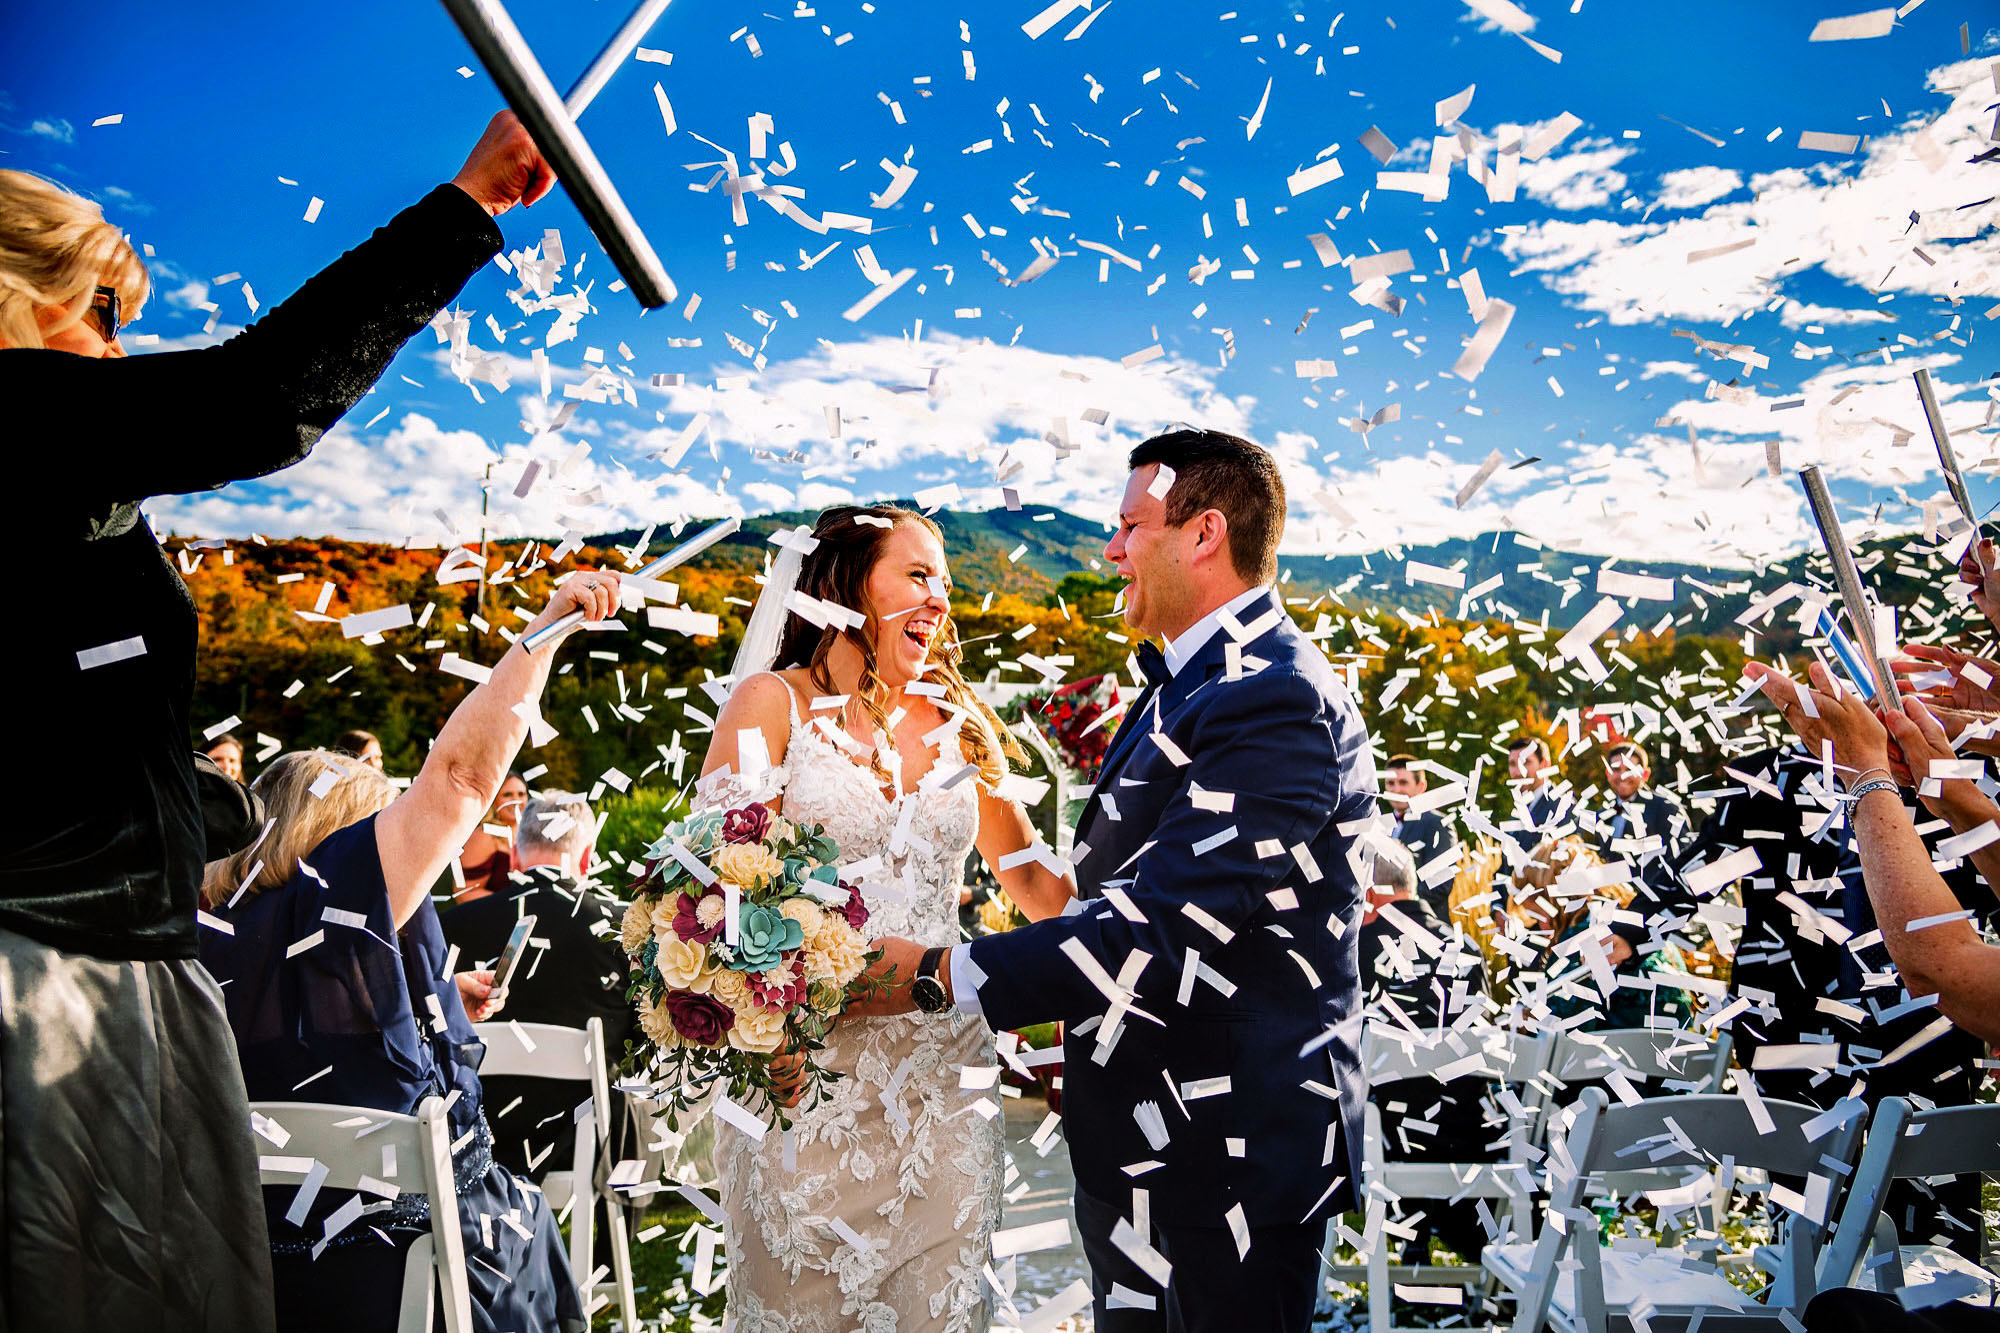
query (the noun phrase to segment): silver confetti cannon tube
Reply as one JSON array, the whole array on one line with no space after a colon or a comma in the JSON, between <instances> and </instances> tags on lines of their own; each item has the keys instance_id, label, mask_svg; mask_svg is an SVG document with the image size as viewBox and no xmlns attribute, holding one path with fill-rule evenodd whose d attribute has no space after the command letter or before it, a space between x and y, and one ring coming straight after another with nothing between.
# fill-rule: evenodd
<instances>
[{"instance_id":1,"label":"silver confetti cannon tube","mask_svg":"<svg viewBox=\"0 0 2000 1333\"><path fill-rule=\"evenodd\" d=\"M1857 639L1873 671L1878 693L1878 704L1885 708L1896 707L1900 698L1893 672L1877 641L1871 602L1847 545L1829 492L1818 465L1807 465L1798 472L1833 569L1836 584Z\"/></svg>"},{"instance_id":2,"label":"silver confetti cannon tube","mask_svg":"<svg viewBox=\"0 0 2000 1333\"><path fill-rule=\"evenodd\" d=\"M618 68L630 55L668 6L671 0L643 0L565 95L563 101L566 112L572 120L578 119Z\"/></svg>"},{"instance_id":3,"label":"silver confetti cannon tube","mask_svg":"<svg viewBox=\"0 0 2000 1333\"><path fill-rule=\"evenodd\" d=\"M675 299L678 291L500 0L442 0L478 58L542 152L552 170L642 307L657 308Z\"/></svg>"},{"instance_id":4,"label":"silver confetti cannon tube","mask_svg":"<svg viewBox=\"0 0 2000 1333\"><path fill-rule=\"evenodd\" d=\"M1943 421L1928 369L1918 369L1913 375L1927 423L1935 445L1948 489L1972 528L1972 539L1975 543L1981 538L1980 524Z\"/></svg>"},{"instance_id":5,"label":"silver confetti cannon tube","mask_svg":"<svg viewBox=\"0 0 2000 1333\"><path fill-rule=\"evenodd\" d=\"M654 579L691 559L739 530L742 520L732 517L718 522L635 571L633 577L648 580ZM584 612L574 611L523 637L521 644L529 652L537 651L568 629L584 620Z\"/></svg>"}]
</instances>

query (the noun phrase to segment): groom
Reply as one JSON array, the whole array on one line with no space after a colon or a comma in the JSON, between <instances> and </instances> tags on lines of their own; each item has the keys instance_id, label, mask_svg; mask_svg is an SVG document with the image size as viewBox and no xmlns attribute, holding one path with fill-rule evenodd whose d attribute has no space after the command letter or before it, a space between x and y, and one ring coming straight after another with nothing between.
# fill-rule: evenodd
<instances>
[{"instance_id":1,"label":"groom","mask_svg":"<svg viewBox=\"0 0 2000 1333\"><path fill-rule=\"evenodd\" d=\"M1124 616L1137 634L1162 638L1165 652L1144 641L1137 652L1149 682L1122 720L1076 834L1077 911L944 951L882 940L906 1008L981 1013L996 1031L1063 1020L1065 1121L1077 1185L1076 1216L1092 1271L1098 1333L1146 1330L1305 1330L1311 1321L1326 1217L1346 1207L1359 1172L1365 1087L1359 1064L1358 892L1349 850L1374 811L1376 779L1363 720L1321 651L1297 629L1272 588L1285 512L1284 486L1271 456L1246 440L1210 430L1176 430L1138 445L1107 557L1127 581Z\"/></svg>"}]
</instances>

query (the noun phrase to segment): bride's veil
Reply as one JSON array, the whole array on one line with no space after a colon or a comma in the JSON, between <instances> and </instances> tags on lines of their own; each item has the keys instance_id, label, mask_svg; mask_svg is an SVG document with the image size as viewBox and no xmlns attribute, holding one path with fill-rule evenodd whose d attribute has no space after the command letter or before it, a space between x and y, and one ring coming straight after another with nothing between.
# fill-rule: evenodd
<instances>
[{"instance_id":1,"label":"bride's veil","mask_svg":"<svg viewBox=\"0 0 2000 1333\"><path fill-rule=\"evenodd\" d=\"M791 594L796 590L803 564L805 542L789 541L781 545L767 572L763 589L754 604L731 669L732 682L739 684L750 676L767 671L778 665L776 658L788 617Z\"/></svg>"}]
</instances>

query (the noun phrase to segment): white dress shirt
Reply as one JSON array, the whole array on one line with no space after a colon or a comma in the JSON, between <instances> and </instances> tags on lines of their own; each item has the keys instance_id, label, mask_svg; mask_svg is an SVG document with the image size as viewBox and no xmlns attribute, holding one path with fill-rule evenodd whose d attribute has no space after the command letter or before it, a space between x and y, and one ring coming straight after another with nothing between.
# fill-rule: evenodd
<instances>
[{"instance_id":1,"label":"white dress shirt","mask_svg":"<svg viewBox=\"0 0 2000 1333\"><path fill-rule=\"evenodd\" d=\"M1270 591L1264 585L1244 590L1165 643L1163 653L1170 675L1175 677L1222 627L1224 615L1240 619L1241 613ZM984 979L970 960L968 942L951 947L946 961L955 1007L959 1012L977 1017L984 1016L977 995L978 982ZM1081 900L1072 899L1064 914L1081 909Z\"/></svg>"}]
</instances>

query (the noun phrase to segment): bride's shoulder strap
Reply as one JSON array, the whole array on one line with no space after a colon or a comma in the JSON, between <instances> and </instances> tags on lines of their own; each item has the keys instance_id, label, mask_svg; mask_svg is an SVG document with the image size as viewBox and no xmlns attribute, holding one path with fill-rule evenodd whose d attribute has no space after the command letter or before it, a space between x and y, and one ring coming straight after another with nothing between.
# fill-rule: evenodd
<instances>
[{"instance_id":1,"label":"bride's shoulder strap","mask_svg":"<svg viewBox=\"0 0 2000 1333\"><path fill-rule=\"evenodd\" d=\"M745 678L739 685L746 684L750 681L765 677L773 679L783 691L787 701L790 728L796 730L800 719L796 693L782 674L775 670L760 671Z\"/></svg>"}]
</instances>

